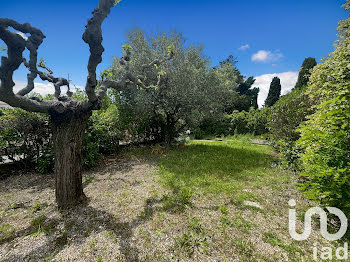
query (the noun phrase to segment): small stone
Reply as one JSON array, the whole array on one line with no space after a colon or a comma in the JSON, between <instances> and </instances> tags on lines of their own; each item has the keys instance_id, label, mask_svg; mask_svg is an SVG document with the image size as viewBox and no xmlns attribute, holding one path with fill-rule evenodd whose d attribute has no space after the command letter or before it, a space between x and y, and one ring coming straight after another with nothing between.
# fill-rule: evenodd
<instances>
[{"instance_id":1,"label":"small stone","mask_svg":"<svg viewBox=\"0 0 350 262\"><path fill-rule=\"evenodd\" d=\"M258 203L250 201L244 201L244 203L243 204L247 206L255 207L261 209L263 209L263 207Z\"/></svg>"}]
</instances>

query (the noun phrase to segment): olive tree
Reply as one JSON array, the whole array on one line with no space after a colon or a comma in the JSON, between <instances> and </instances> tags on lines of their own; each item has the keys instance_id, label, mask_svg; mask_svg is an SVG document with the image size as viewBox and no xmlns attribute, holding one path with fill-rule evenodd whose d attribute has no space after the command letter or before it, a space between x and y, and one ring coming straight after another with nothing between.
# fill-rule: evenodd
<instances>
[{"instance_id":1,"label":"olive tree","mask_svg":"<svg viewBox=\"0 0 350 262\"><path fill-rule=\"evenodd\" d=\"M136 74L145 74L145 78L131 85L127 92L122 91L115 95L120 100L121 110L130 115L130 111L134 111L133 117L140 119L153 124L154 129L158 130L159 139L171 143L174 137L185 128L193 128L198 124L201 118L209 112L216 110L213 107L215 84L215 79L209 69L209 61L203 54L203 48L191 45L187 46L181 33L173 31L168 34L162 33L155 35L149 35L140 29L136 28L127 33L127 42L123 49L125 53L133 51L133 58L130 64L130 71ZM150 62L164 53L168 51L170 46L174 53L172 59L165 62L160 66L149 67L145 71L142 65L144 60ZM119 63L119 59L116 58L111 68L105 71L104 75L112 79L119 79L121 75L125 74L126 68ZM157 88L147 89L143 87L157 81L158 84ZM147 116L152 116L151 120Z\"/></svg>"},{"instance_id":2,"label":"olive tree","mask_svg":"<svg viewBox=\"0 0 350 262\"><path fill-rule=\"evenodd\" d=\"M69 90L69 82L66 78L55 77L53 71L47 67L41 59L38 63L37 51L46 36L41 31L28 23L21 24L13 20L4 18L0 18L0 38L6 45L7 56L1 56L0 77L1 82L0 89L0 100L14 107L18 107L31 112L45 113L49 115L52 129L55 152L55 178L56 200L59 208L65 208L79 203L86 200L82 185L82 143L84 130L93 110L100 109L102 99L105 95L108 88L115 88L119 90L127 87L127 83L136 83L143 80L145 76L141 74L136 76L129 70L130 52L120 59L120 64L125 67L124 74L117 80L104 80L99 83L96 76L96 68L101 61L103 52L101 24L110 12L111 8L119 2L114 0L100 0L87 24L82 38L89 46L90 54L87 67L88 73L85 88L87 98L82 101L74 100L73 93ZM42 80L52 82L56 90L52 100L43 100L35 96L27 96L35 87L34 81L38 75ZM13 91L14 86L13 75L22 63L28 68L27 85L17 93ZM171 58L172 52L160 59L156 59L150 63L142 65L143 70L151 66L158 65ZM68 86L66 95L61 94L61 86ZM30 52L28 60L22 55L26 48ZM27 40L13 30L29 35ZM39 67L45 71L40 71Z\"/></svg>"}]
</instances>

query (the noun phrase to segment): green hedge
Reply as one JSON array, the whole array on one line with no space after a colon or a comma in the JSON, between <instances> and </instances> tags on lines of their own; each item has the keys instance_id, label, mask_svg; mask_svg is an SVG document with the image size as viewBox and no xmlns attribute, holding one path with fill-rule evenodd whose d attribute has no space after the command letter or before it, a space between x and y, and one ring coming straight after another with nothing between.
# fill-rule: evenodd
<instances>
[{"instance_id":1,"label":"green hedge","mask_svg":"<svg viewBox=\"0 0 350 262\"><path fill-rule=\"evenodd\" d=\"M3 115L0 115L0 162L3 162L5 158L15 161L19 160L29 166L33 166L38 172L45 173L52 172L54 167L54 152L51 140L52 136L48 116L44 114L32 113L17 108L15 109L6 109L2 110ZM89 167L96 165L97 161L101 154L112 153L118 149L119 141L122 137L122 133L119 126L117 108L115 105L109 105L106 109L94 112L90 120L84 136L83 151L83 160L84 166Z\"/></svg>"},{"instance_id":2,"label":"green hedge","mask_svg":"<svg viewBox=\"0 0 350 262\"><path fill-rule=\"evenodd\" d=\"M260 135L264 134L268 132L267 125L267 121L270 108L259 109L255 109L251 108L249 112L245 111L239 111L235 110L232 114L228 115L222 115L221 117L215 118L207 119L200 124L199 129L195 131L195 134L200 134L202 137L206 135L224 136L240 134L245 134Z\"/></svg>"}]
</instances>

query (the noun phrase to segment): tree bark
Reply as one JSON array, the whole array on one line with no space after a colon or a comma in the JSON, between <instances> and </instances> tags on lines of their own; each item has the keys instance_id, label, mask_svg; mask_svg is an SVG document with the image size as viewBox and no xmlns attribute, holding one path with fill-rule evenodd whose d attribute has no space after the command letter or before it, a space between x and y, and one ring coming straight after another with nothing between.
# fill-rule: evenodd
<instances>
[{"instance_id":1,"label":"tree bark","mask_svg":"<svg viewBox=\"0 0 350 262\"><path fill-rule=\"evenodd\" d=\"M88 112L80 113L69 112L64 114L50 113L52 126L54 149L55 147L55 187L56 201L60 209L64 209L86 201L87 199L83 191L82 180L82 168L83 158L82 154L83 138L84 133L88 120L91 115L91 111Z\"/></svg>"},{"instance_id":2,"label":"tree bark","mask_svg":"<svg viewBox=\"0 0 350 262\"><path fill-rule=\"evenodd\" d=\"M176 123L172 117L168 115L167 114L166 125L166 142L170 145L172 143L176 132L175 131L175 127Z\"/></svg>"}]
</instances>

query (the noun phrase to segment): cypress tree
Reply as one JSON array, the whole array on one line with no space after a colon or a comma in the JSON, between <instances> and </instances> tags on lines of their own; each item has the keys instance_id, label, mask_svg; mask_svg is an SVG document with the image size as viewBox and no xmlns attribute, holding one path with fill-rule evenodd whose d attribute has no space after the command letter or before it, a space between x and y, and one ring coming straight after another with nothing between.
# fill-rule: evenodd
<instances>
[{"instance_id":1,"label":"cypress tree","mask_svg":"<svg viewBox=\"0 0 350 262\"><path fill-rule=\"evenodd\" d=\"M298 79L296 84L294 88L297 89L306 86L309 80L310 74L310 69L317 65L315 58L311 57L309 57L305 59L304 60L301 67L299 71Z\"/></svg>"},{"instance_id":2,"label":"cypress tree","mask_svg":"<svg viewBox=\"0 0 350 262\"><path fill-rule=\"evenodd\" d=\"M265 101L265 107L270 107L274 105L279 99L281 94L281 87L280 80L278 77L274 77L271 82L269 92L267 97Z\"/></svg>"}]
</instances>

